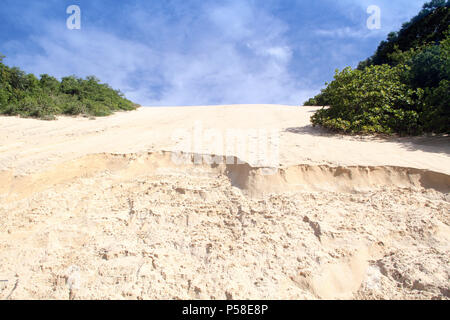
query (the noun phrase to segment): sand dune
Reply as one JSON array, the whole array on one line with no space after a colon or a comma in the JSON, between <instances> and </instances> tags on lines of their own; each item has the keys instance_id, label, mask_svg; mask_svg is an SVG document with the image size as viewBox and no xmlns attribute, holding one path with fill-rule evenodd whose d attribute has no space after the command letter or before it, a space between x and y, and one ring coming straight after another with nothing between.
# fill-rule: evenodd
<instances>
[{"instance_id":1,"label":"sand dune","mask_svg":"<svg viewBox=\"0 0 450 320\"><path fill-rule=\"evenodd\" d=\"M262 105L148 108L96 119L62 117L52 122L0 116L0 281L0 299L91 299L95 298L150 299L448 299L450 270L450 137L384 138L334 135L310 126L309 118L316 108Z\"/></svg>"}]
</instances>

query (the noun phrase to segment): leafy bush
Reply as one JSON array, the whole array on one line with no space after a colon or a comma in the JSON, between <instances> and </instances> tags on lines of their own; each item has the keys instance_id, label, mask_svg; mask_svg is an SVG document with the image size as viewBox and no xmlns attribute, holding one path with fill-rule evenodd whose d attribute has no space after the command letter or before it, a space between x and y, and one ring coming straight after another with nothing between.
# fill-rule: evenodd
<instances>
[{"instance_id":1,"label":"leafy bush","mask_svg":"<svg viewBox=\"0 0 450 320\"><path fill-rule=\"evenodd\" d=\"M327 94L322 91L321 93L305 102L304 103L303 105L308 106L326 106L330 105L330 102L328 97ZM324 84L327 85L328 85L328 83Z\"/></svg>"},{"instance_id":2,"label":"leafy bush","mask_svg":"<svg viewBox=\"0 0 450 320\"><path fill-rule=\"evenodd\" d=\"M42 91L28 96L18 102L16 112L21 115L25 116L30 117L42 118L54 115L59 113L58 107L53 99Z\"/></svg>"},{"instance_id":3,"label":"leafy bush","mask_svg":"<svg viewBox=\"0 0 450 320\"><path fill-rule=\"evenodd\" d=\"M411 65L410 76L410 82L413 87L418 88L435 87L439 85L440 81L444 79L443 69L442 66L441 51L440 46L431 46L424 49L413 56L409 63Z\"/></svg>"},{"instance_id":4,"label":"leafy bush","mask_svg":"<svg viewBox=\"0 0 450 320\"><path fill-rule=\"evenodd\" d=\"M41 88L49 93L58 93L58 92L60 85L59 81L55 78L46 74L44 74L40 76L40 86Z\"/></svg>"},{"instance_id":5,"label":"leafy bush","mask_svg":"<svg viewBox=\"0 0 450 320\"><path fill-rule=\"evenodd\" d=\"M419 132L418 115L415 99L420 93L410 89L400 81L404 67L393 68L387 65L367 67L364 71L358 70L353 70L349 67L340 72L336 71L335 78L321 94L329 100L331 107L322 109L313 115L312 120L313 125L321 125L330 129L350 133L356 133L360 132L369 133L389 133L398 132L410 134Z\"/></svg>"},{"instance_id":6,"label":"leafy bush","mask_svg":"<svg viewBox=\"0 0 450 320\"><path fill-rule=\"evenodd\" d=\"M310 98L310 99L304 102L303 105L306 106L318 106L318 103L316 98Z\"/></svg>"},{"instance_id":7,"label":"leafy bush","mask_svg":"<svg viewBox=\"0 0 450 320\"><path fill-rule=\"evenodd\" d=\"M423 10L397 33L389 34L387 42L382 42L374 56L359 64L358 69L345 68L342 72L337 72L333 81L315 97L307 101L307 105L330 106L317 111L311 119L313 125L320 125L330 129L350 133L382 133L419 134L423 132L450 133L450 29L449 25L450 1L436 0L424 5Z\"/></svg>"},{"instance_id":8,"label":"leafy bush","mask_svg":"<svg viewBox=\"0 0 450 320\"><path fill-rule=\"evenodd\" d=\"M10 95L9 90L0 85L0 113L2 109L1 108L7 104L9 100Z\"/></svg>"},{"instance_id":9,"label":"leafy bush","mask_svg":"<svg viewBox=\"0 0 450 320\"><path fill-rule=\"evenodd\" d=\"M423 123L424 131L428 132L443 133L450 133L450 81L446 80L442 80L437 88L427 88L426 91L425 100L423 104L423 109L421 115L421 123Z\"/></svg>"},{"instance_id":10,"label":"leafy bush","mask_svg":"<svg viewBox=\"0 0 450 320\"><path fill-rule=\"evenodd\" d=\"M39 80L32 74L27 74L18 68L10 68L2 63L2 56L0 56L0 114L15 115L45 119L53 119L55 115L61 114L74 115L84 114L94 116L106 116L118 110L133 110L138 106L125 98L121 92L113 89L106 84L102 84L98 79L92 76L82 79L72 76L62 78L61 82L55 78L46 74L41 75Z\"/></svg>"}]
</instances>

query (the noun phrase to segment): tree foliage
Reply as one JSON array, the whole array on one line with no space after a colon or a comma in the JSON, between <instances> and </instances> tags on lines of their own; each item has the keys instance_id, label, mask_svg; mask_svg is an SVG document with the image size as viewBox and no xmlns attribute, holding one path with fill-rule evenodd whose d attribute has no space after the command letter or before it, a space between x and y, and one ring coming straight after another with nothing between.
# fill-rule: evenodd
<instances>
[{"instance_id":1,"label":"tree foliage","mask_svg":"<svg viewBox=\"0 0 450 320\"><path fill-rule=\"evenodd\" d=\"M382 133L419 134L425 132L450 133L450 52L449 1L441 0L434 0L423 5L423 10L414 18L403 26L400 32L389 34L387 42L382 42L374 56L363 62L354 70L347 68L341 72L337 71L333 81L317 96L307 101L305 105L329 106L315 113L312 118L313 125L320 125L330 129L350 133Z\"/></svg>"},{"instance_id":2,"label":"tree foliage","mask_svg":"<svg viewBox=\"0 0 450 320\"><path fill-rule=\"evenodd\" d=\"M102 84L98 79L92 76L83 79L73 76L65 77L60 81L49 75L45 74L41 75L39 79L32 74L27 74L18 68L14 67L9 67L3 64L3 56L0 56L0 114L13 115L19 115L25 117L34 117L44 119L53 119L55 115L65 114L70 115L77 115L81 114L95 116L104 116L109 115L115 111L124 110L133 110L138 106L125 98L121 92L113 89L106 84Z\"/></svg>"},{"instance_id":3,"label":"tree foliage","mask_svg":"<svg viewBox=\"0 0 450 320\"><path fill-rule=\"evenodd\" d=\"M437 44L445 38L445 34L450 23L450 0L433 0L424 4L421 11L413 18L409 22L404 23L400 31L389 33L387 40L381 42L373 56L364 61L359 64L358 69L363 70L366 66L386 64L395 65L395 61L392 60L390 56L395 50L406 51L412 48L419 48L428 44Z\"/></svg>"}]
</instances>

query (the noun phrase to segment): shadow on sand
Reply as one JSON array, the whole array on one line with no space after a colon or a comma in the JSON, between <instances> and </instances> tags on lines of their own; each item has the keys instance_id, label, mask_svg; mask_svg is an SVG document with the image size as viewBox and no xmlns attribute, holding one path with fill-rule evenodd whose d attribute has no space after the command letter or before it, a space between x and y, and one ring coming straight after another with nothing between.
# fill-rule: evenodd
<instances>
[{"instance_id":1,"label":"shadow on sand","mask_svg":"<svg viewBox=\"0 0 450 320\"><path fill-rule=\"evenodd\" d=\"M376 136L372 135L344 135L336 133L320 127L314 127L311 125L307 125L309 126L285 128L284 132L317 136L353 139L361 141L371 141L393 143L400 144L405 149L411 151L419 151L443 154L450 155L450 135L428 135L413 137L385 136L379 135Z\"/></svg>"},{"instance_id":2,"label":"shadow on sand","mask_svg":"<svg viewBox=\"0 0 450 320\"><path fill-rule=\"evenodd\" d=\"M309 126L297 127L287 128L283 131L286 132L298 134L302 134L318 136L333 136L337 137L342 136L342 135L334 133L330 131L320 127L314 127L311 125L307 125Z\"/></svg>"}]
</instances>

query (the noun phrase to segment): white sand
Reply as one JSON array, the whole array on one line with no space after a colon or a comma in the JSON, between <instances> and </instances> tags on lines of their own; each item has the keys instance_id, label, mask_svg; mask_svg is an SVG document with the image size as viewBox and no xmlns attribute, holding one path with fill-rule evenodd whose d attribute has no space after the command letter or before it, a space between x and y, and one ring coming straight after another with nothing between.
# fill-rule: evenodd
<instances>
[{"instance_id":1,"label":"white sand","mask_svg":"<svg viewBox=\"0 0 450 320\"><path fill-rule=\"evenodd\" d=\"M0 116L0 281L0 299L85 298L154 299L174 298L213 299L294 299L347 298L360 299L449 298L450 256L450 137L391 138L353 137L329 134L310 126L309 118L317 108L261 105L147 108L93 120L63 117L51 122ZM220 141L229 129L239 129L246 134L250 145L272 129L277 133L268 148L279 143L279 155L270 164L279 168L270 175L257 166L253 153L247 149L229 153ZM171 151L181 148L187 152L237 156L246 163L241 165L216 165L187 163L176 165ZM174 139L174 132L185 130L184 139ZM250 138L255 131L260 137ZM200 139L197 132L201 124Z\"/></svg>"},{"instance_id":2,"label":"white sand","mask_svg":"<svg viewBox=\"0 0 450 320\"><path fill-rule=\"evenodd\" d=\"M175 129L191 129L198 120L206 132L208 128L220 129L224 132L228 129L278 129L281 136L280 165L309 164L352 165L389 165L431 170L450 174L450 138L432 139L419 138L387 139L352 137L326 134L319 129L312 128L309 121L310 117L317 108L267 105L240 105L234 106L141 108L134 112L118 113L110 117L95 119L62 117L57 121L49 122L0 116L0 170L14 169L18 172L41 169L54 163L77 158L83 155L95 153L124 153L161 150L170 150L175 144L171 137ZM188 151L209 153L211 146L205 143L202 150L192 149ZM248 155L235 154L246 162Z\"/></svg>"}]
</instances>

